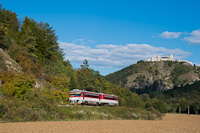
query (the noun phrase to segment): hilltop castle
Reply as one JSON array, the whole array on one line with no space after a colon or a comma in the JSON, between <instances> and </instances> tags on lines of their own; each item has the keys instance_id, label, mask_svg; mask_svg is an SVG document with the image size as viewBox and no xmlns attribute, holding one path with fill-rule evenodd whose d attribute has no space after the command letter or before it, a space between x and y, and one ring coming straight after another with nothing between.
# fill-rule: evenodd
<instances>
[{"instance_id":1,"label":"hilltop castle","mask_svg":"<svg viewBox=\"0 0 200 133\"><path fill-rule=\"evenodd\" d=\"M159 55L155 57L150 58L152 59L147 59L145 60L146 62L151 61L151 62L158 61L173 61L184 62L189 64L192 65L192 62L190 62L186 60L176 60L174 59L172 54L168 57L162 57Z\"/></svg>"}]
</instances>

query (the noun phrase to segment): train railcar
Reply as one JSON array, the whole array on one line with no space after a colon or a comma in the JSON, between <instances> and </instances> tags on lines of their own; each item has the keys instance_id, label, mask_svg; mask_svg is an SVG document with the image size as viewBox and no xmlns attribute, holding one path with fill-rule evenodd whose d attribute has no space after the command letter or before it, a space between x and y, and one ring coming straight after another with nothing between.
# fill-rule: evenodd
<instances>
[{"instance_id":1,"label":"train railcar","mask_svg":"<svg viewBox=\"0 0 200 133\"><path fill-rule=\"evenodd\" d=\"M69 100L70 104L76 105L75 104L92 105L108 105L113 106L118 105L118 96L107 94L94 92L82 90L76 89L72 90L71 90L69 94Z\"/></svg>"}]
</instances>

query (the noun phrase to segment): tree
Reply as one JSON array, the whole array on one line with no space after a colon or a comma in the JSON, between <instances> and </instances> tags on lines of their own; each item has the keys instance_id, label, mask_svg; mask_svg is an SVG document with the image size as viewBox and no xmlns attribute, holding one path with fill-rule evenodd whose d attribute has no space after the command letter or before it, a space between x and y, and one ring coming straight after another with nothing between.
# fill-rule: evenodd
<instances>
[{"instance_id":1,"label":"tree","mask_svg":"<svg viewBox=\"0 0 200 133\"><path fill-rule=\"evenodd\" d=\"M16 13L13 12L9 10L3 9L2 10L2 6L0 3L0 48L1 48L5 50L7 50L12 47L13 41L17 39L18 38L17 34L18 36L19 25Z\"/></svg>"},{"instance_id":2,"label":"tree","mask_svg":"<svg viewBox=\"0 0 200 133\"><path fill-rule=\"evenodd\" d=\"M193 101L192 108L195 114L199 114L200 112L200 101L199 100L194 102Z\"/></svg>"},{"instance_id":3,"label":"tree","mask_svg":"<svg viewBox=\"0 0 200 133\"><path fill-rule=\"evenodd\" d=\"M37 40L36 36L37 26L37 22L32 19L30 19L27 17L25 17L25 21L24 19L23 24L21 28L20 34L20 38L19 43L24 49L32 60L35 60L39 57L35 54L37 53L36 44L36 38Z\"/></svg>"},{"instance_id":4,"label":"tree","mask_svg":"<svg viewBox=\"0 0 200 133\"><path fill-rule=\"evenodd\" d=\"M83 62L83 64L81 66L82 69L86 69L89 68L89 65L87 60L85 59Z\"/></svg>"},{"instance_id":5,"label":"tree","mask_svg":"<svg viewBox=\"0 0 200 133\"><path fill-rule=\"evenodd\" d=\"M179 108L180 109L179 114L181 112L185 112L189 107L189 103L185 98L181 98Z\"/></svg>"},{"instance_id":6,"label":"tree","mask_svg":"<svg viewBox=\"0 0 200 133\"><path fill-rule=\"evenodd\" d=\"M172 67L173 63L172 61L168 61L168 66L171 67Z\"/></svg>"},{"instance_id":7,"label":"tree","mask_svg":"<svg viewBox=\"0 0 200 133\"><path fill-rule=\"evenodd\" d=\"M145 94L140 95L141 99L145 102L146 105L144 106L147 108L153 105L150 104L152 104L151 101L150 96L148 94L144 93Z\"/></svg>"},{"instance_id":8,"label":"tree","mask_svg":"<svg viewBox=\"0 0 200 133\"><path fill-rule=\"evenodd\" d=\"M65 61L64 60L65 72L66 70L66 75L71 78L72 77L73 77L74 72L75 72L69 60Z\"/></svg>"},{"instance_id":9,"label":"tree","mask_svg":"<svg viewBox=\"0 0 200 133\"><path fill-rule=\"evenodd\" d=\"M69 84L70 90L77 89L78 87L77 78L76 80L75 76L72 76L70 80L70 86Z\"/></svg>"},{"instance_id":10,"label":"tree","mask_svg":"<svg viewBox=\"0 0 200 133\"><path fill-rule=\"evenodd\" d=\"M159 72L157 68L155 71L155 75L159 75Z\"/></svg>"},{"instance_id":11,"label":"tree","mask_svg":"<svg viewBox=\"0 0 200 133\"><path fill-rule=\"evenodd\" d=\"M168 109L166 103L162 101L157 99L158 98L154 98L153 100L152 98L152 102L153 108L154 108L160 112L163 113L167 113Z\"/></svg>"},{"instance_id":12,"label":"tree","mask_svg":"<svg viewBox=\"0 0 200 133\"><path fill-rule=\"evenodd\" d=\"M144 63L144 60L139 60L141 61L137 61L137 65L139 63Z\"/></svg>"}]
</instances>

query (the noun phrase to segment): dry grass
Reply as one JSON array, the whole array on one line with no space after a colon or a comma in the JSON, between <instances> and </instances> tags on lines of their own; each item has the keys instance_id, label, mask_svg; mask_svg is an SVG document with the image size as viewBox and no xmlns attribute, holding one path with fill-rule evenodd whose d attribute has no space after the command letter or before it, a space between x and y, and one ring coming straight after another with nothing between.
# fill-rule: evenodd
<instances>
[{"instance_id":1,"label":"dry grass","mask_svg":"<svg viewBox=\"0 0 200 133\"><path fill-rule=\"evenodd\" d=\"M168 115L164 116L163 120L158 120L154 121L150 120L109 120L87 121L74 121L52 122L36 122L14 123L1 123L0 126L0 131L3 133L11 133L15 132L16 133L37 132L51 132L60 133L67 132L71 133L82 132L80 133L87 132L133 132L137 133L142 132L150 133L148 132L165 133L189 133L200 132L200 116L198 115L175 114L174 114L166 114Z\"/></svg>"}]
</instances>

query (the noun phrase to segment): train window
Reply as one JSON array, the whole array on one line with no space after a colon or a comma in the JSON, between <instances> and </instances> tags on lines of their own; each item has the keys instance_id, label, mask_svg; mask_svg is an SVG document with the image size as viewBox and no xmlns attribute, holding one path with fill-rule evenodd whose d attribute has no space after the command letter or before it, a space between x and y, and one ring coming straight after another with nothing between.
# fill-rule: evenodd
<instances>
[{"instance_id":1,"label":"train window","mask_svg":"<svg viewBox=\"0 0 200 133\"><path fill-rule=\"evenodd\" d=\"M71 94L70 92L70 96L74 96L75 95L73 91Z\"/></svg>"},{"instance_id":2,"label":"train window","mask_svg":"<svg viewBox=\"0 0 200 133\"><path fill-rule=\"evenodd\" d=\"M116 97L106 96L105 95L105 99L116 100Z\"/></svg>"},{"instance_id":3,"label":"train window","mask_svg":"<svg viewBox=\"0 0 200 133\"><path fill-rule=\"evenodd\" d=\"M98 98L100 96L93 94L85 93L85 97Z\"/></svg>"}]
</instances>

